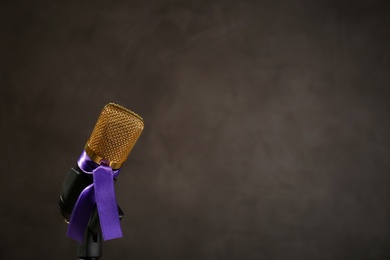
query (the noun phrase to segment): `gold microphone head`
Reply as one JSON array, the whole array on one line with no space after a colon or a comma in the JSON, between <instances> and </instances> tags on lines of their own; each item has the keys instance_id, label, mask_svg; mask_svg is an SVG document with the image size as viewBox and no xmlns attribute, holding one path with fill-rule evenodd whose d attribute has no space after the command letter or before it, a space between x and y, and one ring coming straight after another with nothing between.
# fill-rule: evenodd
<instances>
[{"instance_id":1,"label":"gold microphone head","mask_svg":"<svg viewBox=\"0 0 390 260\"><path fill-rule=\"evenodd\" d=\"M102 160L106 161L113 169L119 169L126 160L128 156L140 135L144 127L143 119L137 114L119 105L112 103L108 103L103 109L99 117L91 135L85 147L85 151L87 154L95 163L100 164Z\"/></svg>"}]
</instances>

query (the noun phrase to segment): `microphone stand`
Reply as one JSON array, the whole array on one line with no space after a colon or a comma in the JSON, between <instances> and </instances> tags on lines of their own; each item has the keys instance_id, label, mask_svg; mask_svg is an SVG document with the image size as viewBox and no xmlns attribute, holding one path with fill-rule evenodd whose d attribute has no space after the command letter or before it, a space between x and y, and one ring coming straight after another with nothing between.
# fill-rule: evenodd
<instances>
[{"instance_id":1,"label":"microphone stand","mask_svg":"<svg viewBox=\"0 0 390 260\"><path fill-rule=\"evenodd\" d=\"M99 260L102 254L102 244L100 231L98 234L94 232L88 228L85 239L83 242L78 244L77 250L77 254L78 260Z\"/></svg>"},{"instance_id":2,"label":"microphone stand","mask_svg":"<svg viewBox=\"0 0 390 260\"><path fill-rule=\"evenodd\" d=\"M95 209L90 221L84 237L84 241L78 243L77 250L77 254L78 260L99 260L102 255L102 236L96 207L95 205Z\"/></svg>"},{"instance_id":3,"label":"microphone stand","mask_svg":"<svg viewBox=\"0 0 390 260\"><path fill-rule=\"evenodd\" d=\"M84 241L78 244L77 250L77 254L78 260L99 260L102 255L102 237L99 219L96 208L95 209L88 226L86 233L84 237ZM118 211L120 220L123 218L124 214L121 208L118 205Z\"/></svg>"}]
</instances>

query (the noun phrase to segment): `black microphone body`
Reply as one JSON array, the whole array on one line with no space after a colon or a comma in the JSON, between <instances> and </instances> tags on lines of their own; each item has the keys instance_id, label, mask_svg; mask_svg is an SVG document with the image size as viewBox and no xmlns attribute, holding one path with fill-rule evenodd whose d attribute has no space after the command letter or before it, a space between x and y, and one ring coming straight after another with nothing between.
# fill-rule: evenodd
<instances>
[{"instance_id":1,"label":"black microphone body","mask_svg":"<svg viewBox=\"0 0 390 260\"><path fill-rule=\"evenodd\" d=\"M71 214L80 194L85 188L93 183L93 175L84 173L77 165L73 167L72 166L66 178L62 185L62 193L60 196L59 203L61 215L62 215L66 222L69 222ZM125 215L118 205L119 217L121 218ZM113 179L116 181L116 178Z\"/></svg>"}]
</instances>

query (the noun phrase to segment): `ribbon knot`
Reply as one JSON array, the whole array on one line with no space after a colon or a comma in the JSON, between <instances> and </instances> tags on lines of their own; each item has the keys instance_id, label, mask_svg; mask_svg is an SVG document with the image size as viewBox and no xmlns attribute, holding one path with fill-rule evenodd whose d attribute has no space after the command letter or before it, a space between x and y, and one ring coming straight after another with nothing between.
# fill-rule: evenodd
<instances>
[{"instance_id":1,"label":"ribbon knot","mask_svg":"<svg viewBox=\"0 0 390 260\"><path fill-rule=\"evenodd\" d=\"M114 183L114 179L119 173L119 171L115 171L110 167L105 165L101 165L95 168L91 173L85 166L91 166L91 162L88 156L84 152L79 160L79 165L83 172L93 175L93 183L86 187L80 194L71 214L67 235L71 238L81 242L82 241L90 219L96 205L99 217L102 234L104 240L108 240L123 237L122 233L115 194Z\"/></svg>"}]
</instances>

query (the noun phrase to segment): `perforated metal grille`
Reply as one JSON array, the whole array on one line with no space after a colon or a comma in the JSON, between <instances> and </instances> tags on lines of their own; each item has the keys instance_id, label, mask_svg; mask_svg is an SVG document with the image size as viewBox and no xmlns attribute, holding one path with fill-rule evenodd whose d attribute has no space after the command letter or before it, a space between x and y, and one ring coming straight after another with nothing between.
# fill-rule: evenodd
<instances>
[{"instance_id":1,"label":"perforated metal grille","mask_svg":"<svg viewBox=\"0 0 390 260\"><path fill-rule=\"evenodd\" d=\"M99 117L91 135L87 143L87 145L95 154L104 159L114 163L124 163L140 135L144 127L143 119L135 113L117 104L109 103L103 109Z\"/></svg>"}]
</instances>

